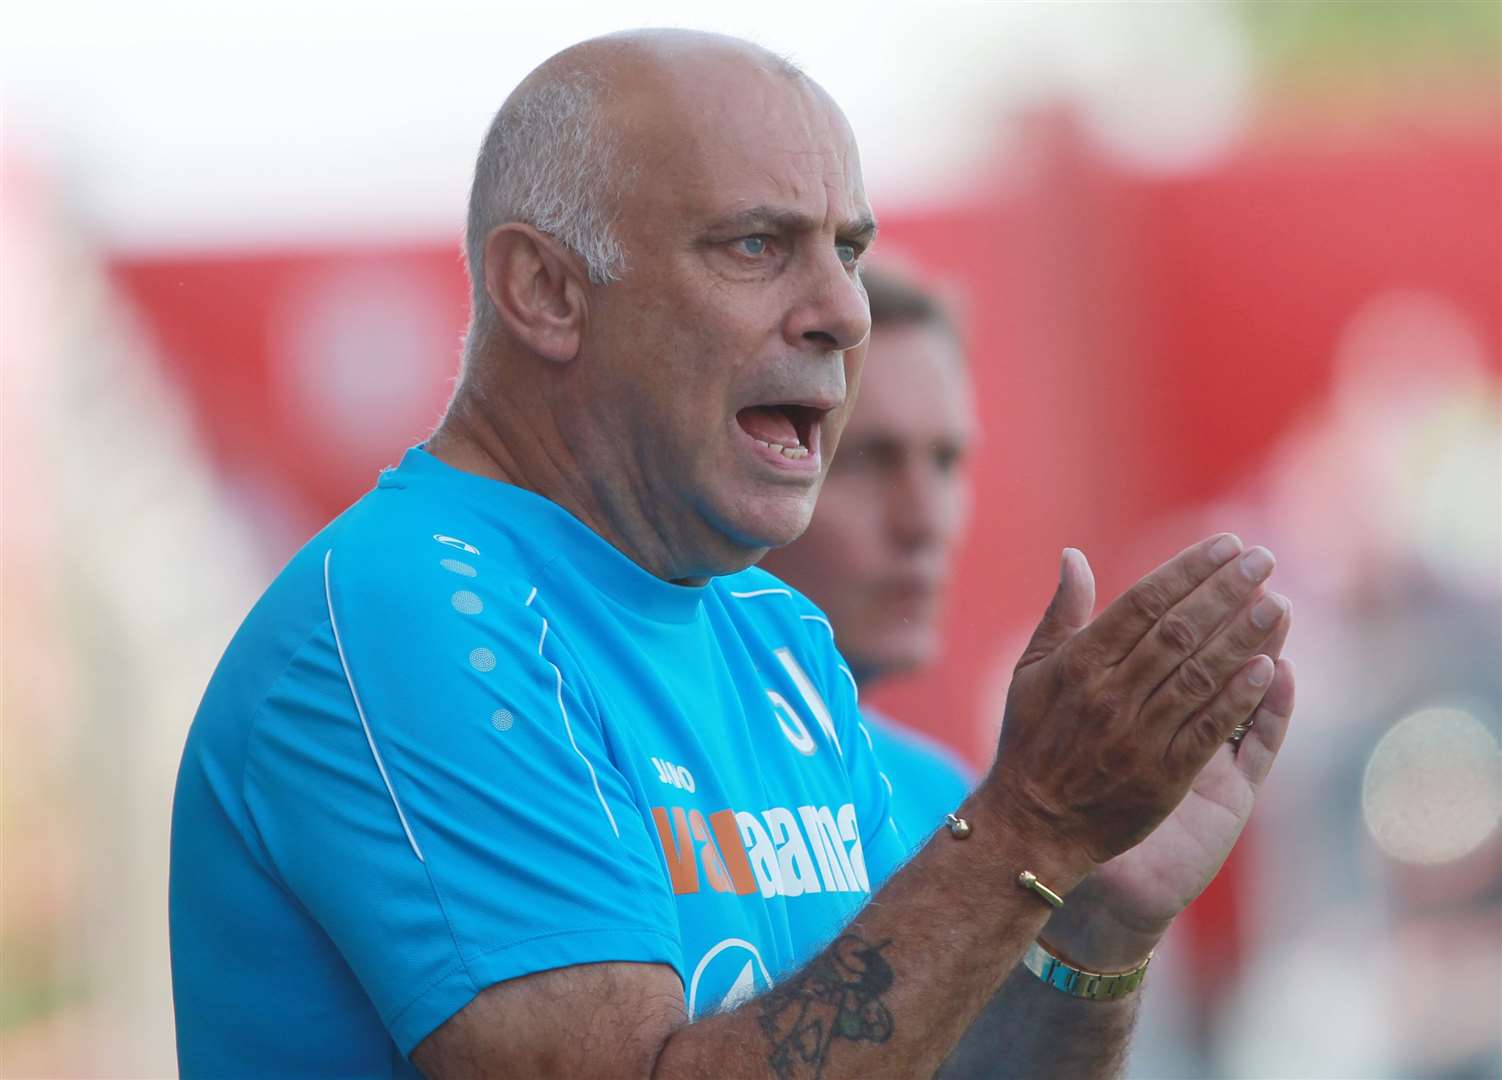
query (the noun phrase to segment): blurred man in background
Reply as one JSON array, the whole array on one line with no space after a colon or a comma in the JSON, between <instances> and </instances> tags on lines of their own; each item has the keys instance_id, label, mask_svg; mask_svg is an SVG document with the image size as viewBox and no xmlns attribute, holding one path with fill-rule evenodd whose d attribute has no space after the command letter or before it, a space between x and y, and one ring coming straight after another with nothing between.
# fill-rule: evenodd
<instances>
[{"instance_id":1,"label":"blurred man in background","mask_svg":"<svg viewBox=\"0 0 1502 1080\"><path fill-rule=\"evenodd\" d=\"M808 595L829 616L840 648L860 689L932 662L940 644L939 619L954 547L968 519L970 495L965 465L976 423L964 349L953 320L935 296L892 267L862 269L862 279L869 297L872 329L858 402L822 490L812 522L799 541L768 553L761 565ZM892 789L892 815L911 841L920 842L961 802L974 783L974 774L944 746L865 705L862 722Z\"/></svg>"}]
</instances>

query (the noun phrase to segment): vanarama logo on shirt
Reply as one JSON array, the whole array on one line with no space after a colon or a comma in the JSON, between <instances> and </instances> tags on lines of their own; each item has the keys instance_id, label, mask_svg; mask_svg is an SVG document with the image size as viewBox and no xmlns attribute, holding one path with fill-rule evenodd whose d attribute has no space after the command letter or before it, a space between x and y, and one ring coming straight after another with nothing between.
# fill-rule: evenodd
<instances>
[{"instance_id":1,"label":"vanarama logo on shirt","mask_svg":"<svg viewBox=\"0 0 1502 1080\"><path fill-rule=\"evenodd\" d=\"M653 806L651 810L675 895L707 891L748 895L759 891L764 898L822 893L870 893L870 887L854 804L847 803L834 810L827 806L772 807L758 813L723 809L706 814L696 808Z\"/></svg>"}]
</instances>

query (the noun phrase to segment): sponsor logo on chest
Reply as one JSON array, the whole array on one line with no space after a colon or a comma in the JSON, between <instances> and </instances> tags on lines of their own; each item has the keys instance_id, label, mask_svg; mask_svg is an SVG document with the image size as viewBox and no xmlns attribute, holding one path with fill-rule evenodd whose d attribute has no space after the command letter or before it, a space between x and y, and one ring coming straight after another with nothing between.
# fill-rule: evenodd
<instances>
[{"instance_id":1,"label":"sponsor logo on chest","mask_svg":"<svg viewBox=\"0 0 1502 1080\"><path fill-rule=\"evenodd\" d=\"M870 893L870 888L854 804L846 803L835 808L826 805L774 806L758 812L725 808L710 812L681 806L655 806L650 809L673 889L679 895L708 891L731 894L794 897L822 893ZM773 652L830 747L843 756L835 725L821 694L788 648ZM813 756L819 747L808 725L785 696L769 687L765 690L778 729L800 756ZM649 758L658 782L693 795L698 787L689 769L659 756Z\"/></svg>"},{"instance_id":2,"label":"sponsor logo on chest","mask_svg":"<svg viewBox=\"0 0 1502 1080\"><path fill-rule=\"evenodd\" d=\"M793 897L821 893L870 893L870 887L854 804L847 803L838 807L806 805L793 808L776 806L757 812L722 809L706 814L698 808L654 806L651 811L674 893L679 895L709 891L731 894Z\"/></svg>"}]
</instances>

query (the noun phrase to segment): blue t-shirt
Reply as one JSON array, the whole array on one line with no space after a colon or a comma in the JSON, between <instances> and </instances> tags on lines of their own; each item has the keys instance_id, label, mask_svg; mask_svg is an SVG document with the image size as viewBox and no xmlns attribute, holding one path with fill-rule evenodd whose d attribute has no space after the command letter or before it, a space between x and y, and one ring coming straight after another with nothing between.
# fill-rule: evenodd
<instances>
[{"instance_id":1,"label":"blue t-shirt","mask_svg":"<svg viewBox=\"0 0 1502 1080\"><path fill-rule=\"evenodd\" d=\"M944 821L946 814L954 812L977 783L974 775L953 753L934 740L900 724L869 706L862 708L863 730L890 786L891 814L901 831L916 846L921 846Z\"/></svg>"},{"instance_id":2,"label":"blue t-shirt","mask_svg":"<svg viewBox=\"0 0 1502 1080\"><path fill-rule=\"evenodd\" d=\"M888 793L860 728L853 684L818 610L775 578L753 569L688 588L653 577L552 501L448 466L418 448L293 558L245 620L216 671L188 736L173 811L170 922L180 1065L185 1076L412 1076L410 1050L491 983L587 961L662 962L678 971L693 1016L737 1003L805 962L840 929L906 855L906 841L888 814Z\"/></svg>"}]
</instances>

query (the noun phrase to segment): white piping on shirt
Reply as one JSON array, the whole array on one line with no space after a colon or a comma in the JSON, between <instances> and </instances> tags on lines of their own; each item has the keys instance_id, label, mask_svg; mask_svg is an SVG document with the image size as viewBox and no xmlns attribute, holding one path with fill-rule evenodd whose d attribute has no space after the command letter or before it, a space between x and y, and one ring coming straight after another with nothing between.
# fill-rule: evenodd
<instances>
[{"instance_id":1,"label":"white piping on shirt","mask_svg":"<svg viewBox=\"0 0 1502 1080\"><path fill-rule=\"evenodd\" d=\"M548 634L549 626L548 620L544 617L538 644L538 655L554 670L556 679L556 699L571 746L588 771L597 798L616 837L620 838L620 831L615 819L603 795L596 772L592 764L579 748L574 736L562 693L564 684L561 669L543 654L543 646ZM525 606L530 606L537 593L534 586Z\"/></svg>"},{"instance_id":2,"label":"white piping on shirt","mask_svg":"<svg viewBox=\"0 0 1502 1080\"><path fill-rule=\"evenodd\" d=\"M876 754L873 741L865 722L857 720L857 724L860 732L864 737L874 758ZM886 773L878 768L878 774L889 792L889 798L894 796L893 786Z\"/></svg>"},{"instance_id":3,"label":"white piping on shirt","mask_svg":"<svg viewBox=\"0 0 1502 1080\"><path fill-rule=\"evenodd\" d=\"M743 599L751 598L768 595L783 595L791 598L792 594L788 589L780 588L768 588L764 589L740 592L741 591L732 591L731 596L736 598Z\"/></svg>"},{"instance_id":4,"label":"white piping on shirt","mask_svg":"<svg viewBox=\"0 0 1502 1080\"><path fill-rule=\"evenodd\" d=\"M831 641L835 641L835 636L833 628L829 621L821 615L802 614L799 618L805 621L812 621L817 622L823 625L830 635Z\"/></svg>"},{"instance_id":5,"label":"white piping on shirt","mask_svg":"<svg viewBox=\"0 0 1502 1080\"><path fill-rule=\"evenodd\" d=\"M336 648L347 684L371 753L411 848L419 861L425 863L425 859L411 830L390 780L372 733L349 667L336 621L331 593L330 568L332 549L327 549L324 562L324 581L327 610Z\"/></svg>"}]
</instances>

